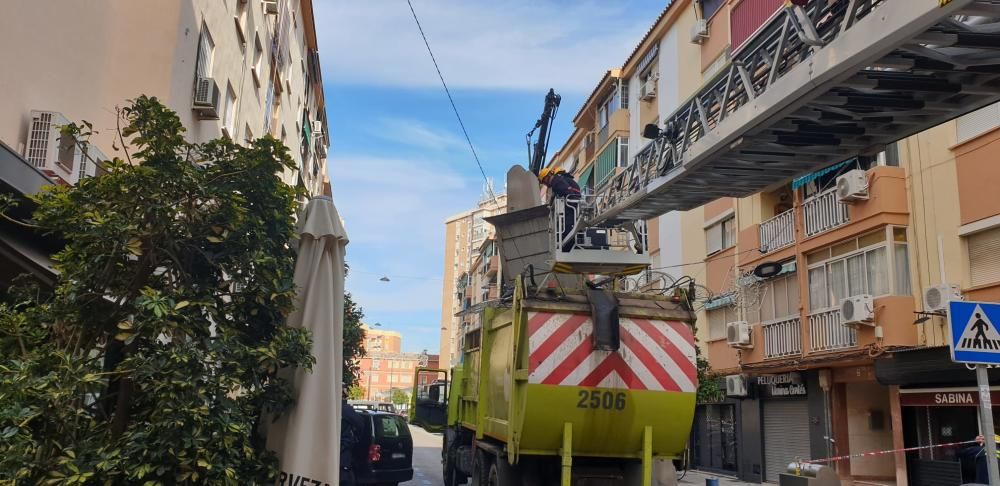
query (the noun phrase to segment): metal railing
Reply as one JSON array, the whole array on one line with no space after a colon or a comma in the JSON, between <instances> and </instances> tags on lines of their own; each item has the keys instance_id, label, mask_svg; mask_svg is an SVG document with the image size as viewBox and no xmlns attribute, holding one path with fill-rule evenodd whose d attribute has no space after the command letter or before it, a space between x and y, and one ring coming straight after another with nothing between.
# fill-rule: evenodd
<instances>
[{"instance_id":1,"label":"metal railing","mask_svg":"<svg viewBox=\"0 0 1000 486\"><path fill-rule=\"evenodd\" d=\"M854 329L841 324L839 309L830 309L811 313L807 316L809 321L810 343L811 351L826 351L853 347L857 345L857 335Z\"/></svg>"},{"instance_id":2,"label":"metal railing","mask_svg":"<svg viewBox=\"0 0 1000 486\"><path fill-rule=\"evenodd\" d=\"M801 324L798 316L786 319L768 322L761 325L763 333L764 349L764 355L765 359L781 358L791 356L796 356L801 354Z\"/></svg>"},{"instance_id":3,"label":"metal railing","mask_svg":"<svg viewBox=\"0 0 1000 486\"><path fill-rule=\"evenodd\" d=\"M788 246L794 243L795 227L794 209L789 209L761 223L759 229L759 248L762 253L774 251Z\"/></svg>"},{"instance_id":4,"label":"metal railing","mask_svg":"<svg viewBox=\"0 0 1000 486\"><path fill-rule=\"evenodd\" d=\"M848 222L849 220L847 205L838 200L835 187L805 200L802 206L805 226L805 235L809 237L832 229Z\"/></svg>"}]
</instances>

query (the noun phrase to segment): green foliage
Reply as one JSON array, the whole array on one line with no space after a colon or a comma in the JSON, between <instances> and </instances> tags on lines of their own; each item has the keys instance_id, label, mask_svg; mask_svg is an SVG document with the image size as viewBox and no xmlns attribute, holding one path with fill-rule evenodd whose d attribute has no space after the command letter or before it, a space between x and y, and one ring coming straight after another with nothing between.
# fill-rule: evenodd
<instances>
[{"instance_id":1,"label":"green foliage","mask_svg":"<svg viewBox=\"0 0 1000 486\"><path fill-rule=\"evenodd\" d=\"M390 400L394 405L399 406L409 403L409 394L405 390L399 389L393 389L391 395Z\"/></svg>"},{"instance_id":2,"label":"green foliage","mask_svg":"<svg viewBox=\"0 0 1000 486\"><path fill-rule=\"evenodd\" d=\"M708 360L704 358L701 352L700 347L696 346L696 358L698 385L696 397L698 403L715 403L721 401L725 398L725 392L720 383L718 377L712 373Z\"/></svg>"},{"instance_id":3,"label":"green foliage","mask_svg":"<svg viewBox=\"0 0 1000 486\"><path fill-rule=\"evenodd\" d=\"M185 142L179 118L155 99L142 96L123 111L122 137L137 151L107 163L107 175L82 180L76 188L52 186L35 197L38 206L33 223L49 234L57 233L69 243L54 258L61 276L52 296L26 288L10 294L8 303L0 304L0 483L106 485L273 484L277 465L259 432L262 413L279 413L293 403L289 385L276 374L279 368L312 366L309 333L282 325L294 305L294 215L301 192L283 183L278 173L295 168L285 146L268 136L243 147L222 139L199 145ZM67 130L83 136L90 128L72 125Z\"/></svg>"},{"instance_id":4,"label":"green foliage","mask_svg":"<svg viewBox=\"0 0 1000 486\"><path fill-rule=\"evenodd\" d=\"M364 315L362 308L353 301L352 297L349 293L345 293L344 341L344 367L343 380L344 386L350 387L358 382L360 378L360 359L366 355L363 345L364 337L364 331L361 326Z\"/></svg>"},{"instance_id":5,"label":"green foliage","mask_svg":"<svg viewBox=\"0 0 1000 486\"><path fill-rule=\"evenodd\" d=\"M348 400L362 400L365 396L366 390L358 384L353 384L348 389Z\"/></svg>"}]
</instances>

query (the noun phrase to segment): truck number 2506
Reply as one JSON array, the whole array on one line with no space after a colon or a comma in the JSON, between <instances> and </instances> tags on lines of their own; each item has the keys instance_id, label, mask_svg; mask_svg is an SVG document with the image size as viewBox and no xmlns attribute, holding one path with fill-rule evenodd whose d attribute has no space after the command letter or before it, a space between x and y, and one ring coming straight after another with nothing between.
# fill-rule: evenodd
<instances>
[{"instance_id":1,"label":"truck number 2506","mask_svg":"<svg viewBox=\"0 0 1000 486\"><path fill-rule=\"evenodd\" d=\"M626 395L622 392L616 393L605 391L604 392L595 390L590 391L582 390L579 393L579 400L576 408L589 409L624 410L626 406Z\"/></svg>"}]
</instances>

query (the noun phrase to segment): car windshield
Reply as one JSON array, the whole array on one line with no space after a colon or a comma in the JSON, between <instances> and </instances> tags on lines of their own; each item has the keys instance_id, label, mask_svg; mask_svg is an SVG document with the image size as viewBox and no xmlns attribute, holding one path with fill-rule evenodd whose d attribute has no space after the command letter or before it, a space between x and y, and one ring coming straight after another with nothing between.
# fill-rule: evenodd
<instances>
[{"instance_id":1,"label":"car windshield","mask_svg":"<svg viewBox=\"0 0 1000 486\"><path fill-rule=\"evenodd\" d=\"M373 423L377 437L390 438L409 437L409 431L406 424L399 417L392 415L377 415L373 417Z\"/></svg>"}]
</instances>

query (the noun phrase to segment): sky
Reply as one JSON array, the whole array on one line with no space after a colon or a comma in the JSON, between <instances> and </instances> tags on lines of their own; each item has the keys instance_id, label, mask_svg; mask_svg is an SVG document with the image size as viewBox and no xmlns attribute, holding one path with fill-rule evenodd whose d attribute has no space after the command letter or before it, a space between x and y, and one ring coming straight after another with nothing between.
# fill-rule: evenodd
<instances>
[{"instance_id":1,"label":"sky","mask_svg":"<svg viewBox=\"0 0 1000 486\"><path fill-rule=\"evenodd\" d=\"M347 260L351 269L345 286L366 314L365 322L403 333L403 352L439 352L445 219L473 207L483 193L484 179L466 142L405 0L322 0L314 2L331 142L328 163L334 198L348 232ZM540 115L546 91L552 87L563 97L549 148L550 157L570 135L574 115L606 70L621 66L665 5L665 0L411 0L487 176L493 179L498 192L503 191L505 174L512 164L527 165L526 135Z\"/></svg>"}]
</instances>

